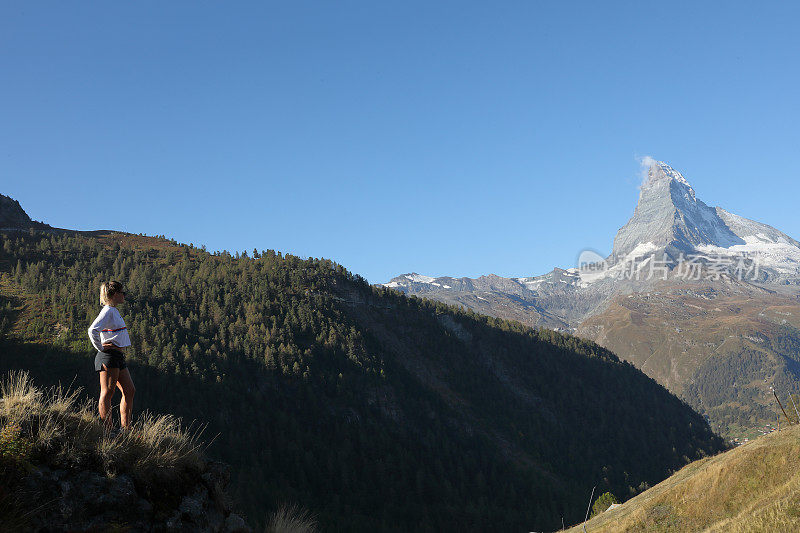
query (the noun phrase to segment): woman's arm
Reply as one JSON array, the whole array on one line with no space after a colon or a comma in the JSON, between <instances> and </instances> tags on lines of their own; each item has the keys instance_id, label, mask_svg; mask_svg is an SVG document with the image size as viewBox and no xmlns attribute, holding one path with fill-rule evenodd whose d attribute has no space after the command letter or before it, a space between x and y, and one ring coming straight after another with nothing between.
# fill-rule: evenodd
<instances>
[{"instance_id":1,"label":"woman's arm","mask_svg":"<svg viewBox=\"0 0 800 533\"><path fill-rule=\"evenodd\" d=\"M93 346L99 351L103 351L103 346L100 335L100 331L107 323L109 315L105 307L98 315L92 324L88 327L88 335Z\"/></svg>"}]
</instances>

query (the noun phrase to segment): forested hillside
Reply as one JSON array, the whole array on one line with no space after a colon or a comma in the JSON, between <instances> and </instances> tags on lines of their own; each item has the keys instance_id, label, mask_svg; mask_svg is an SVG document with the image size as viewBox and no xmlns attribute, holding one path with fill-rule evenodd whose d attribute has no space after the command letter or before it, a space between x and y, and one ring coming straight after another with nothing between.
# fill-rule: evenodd
<instances>
[{"instance_id":1,"label":"forested hillside","mask_svg":"<svg viewBox=\"0 0 800 533\"><path fill-rule=\"evenodd\" d=\"M297 502L314 512L325 530L525 530L554 528L581 520L591 487L625 498L661 480L687 462L721 450L722 444L699 415L641 372L595 344L548 330L539 330L376 287L330 260L299 258L270 251L243 254L215 253L160 238L105 232L86 233L49 229L3 230L0 251L1 370L27 368L39 383L73 382L94 396L98 391L86 329L101 308L96 298L101 280L117 279L126 285L127 301L120 309L134 342L127 358L137 387L134 415L143 409L175 414L207 425L205 440L217 435L208 454L233 465L232 492L254 524L283 502Z\"/></svg>"}]
</instances>

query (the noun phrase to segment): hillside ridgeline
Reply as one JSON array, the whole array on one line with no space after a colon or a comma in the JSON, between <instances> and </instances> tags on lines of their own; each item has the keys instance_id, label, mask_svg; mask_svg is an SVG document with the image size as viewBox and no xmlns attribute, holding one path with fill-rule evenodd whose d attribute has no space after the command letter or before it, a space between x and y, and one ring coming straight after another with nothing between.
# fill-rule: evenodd
<instances>
[{"instance_id":1,"label":"hillside ridgeline","mask_svg":"<svg viewBox=\"0 0 800 533\"><path fill-rule=\"evenodd\" d=\"M724 446L700 416L645 375L596 344L550 330L536 329L373 286L330 260L299 258L270 251L245 254L214 253L160 238L109 232L91 233L29 229L0 232L0 326L2 330L0 370L26 368L39 383L75 382L93 395L98 390L85 328L98 312L97 289L101 280L123 280L129 299L121 310L133 338L128 360L137 388L134 418L141 407L207 423L209 435L217 435L207 453L232 465L231 491L251 523L259 524L284 501L310 508L323 527L356 531L425 530L500 530L554 528L581 519L585 498L595 484L626 499L694 459L718 452Z\"/></svg>"}]
</instances>

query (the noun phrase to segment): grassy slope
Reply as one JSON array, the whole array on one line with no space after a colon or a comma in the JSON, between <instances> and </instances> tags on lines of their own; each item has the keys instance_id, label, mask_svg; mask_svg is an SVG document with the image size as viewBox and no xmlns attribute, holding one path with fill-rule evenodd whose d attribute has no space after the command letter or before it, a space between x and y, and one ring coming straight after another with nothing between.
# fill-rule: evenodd
<instances>
[{"instance_id":1,"label":"grassy slope","mask_svg":"<svg viewBox=\"0 0 800 533\"><path fill-rule=\"evenodd\" d=\"M666 480L617 507L587 522L586 527L587 532L691 531L730 532L750 531L789 532L800 531L800 426L793 427L764 436L736 449L691 463ZM580 525L569 531L584 531Z\"/></svg>"}]
</instances>

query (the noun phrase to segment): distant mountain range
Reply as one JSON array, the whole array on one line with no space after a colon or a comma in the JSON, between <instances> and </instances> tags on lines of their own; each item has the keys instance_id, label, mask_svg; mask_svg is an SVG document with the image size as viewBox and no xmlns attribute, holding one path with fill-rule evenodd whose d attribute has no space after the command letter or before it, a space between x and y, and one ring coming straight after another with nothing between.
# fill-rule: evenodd
<instances>
[{"instance_id":1,"label":"distant mountain range","mask_svg":"<svg viewBox=\"0 0 800 533\"><path fill-rule=\"evenodd\" d=\"M800 243L778 229L704 204L684 176L664 162L651 161L633 216L617 233L611 254L605 258L589 250L582 253L577 266L531 277L505 278L493 275L476 278L431 277L413 273L397 276L383 286L469 308L484 314L520 321L527 324L572 332L600 343L633 363L707 414L718 429L733 435L774 416L767 393L772 385L797 393L800 370L800 304ZM713 377L720 373L733 380L735 389L721 391L732 384Z\"/></svg>"}]
</instances>

